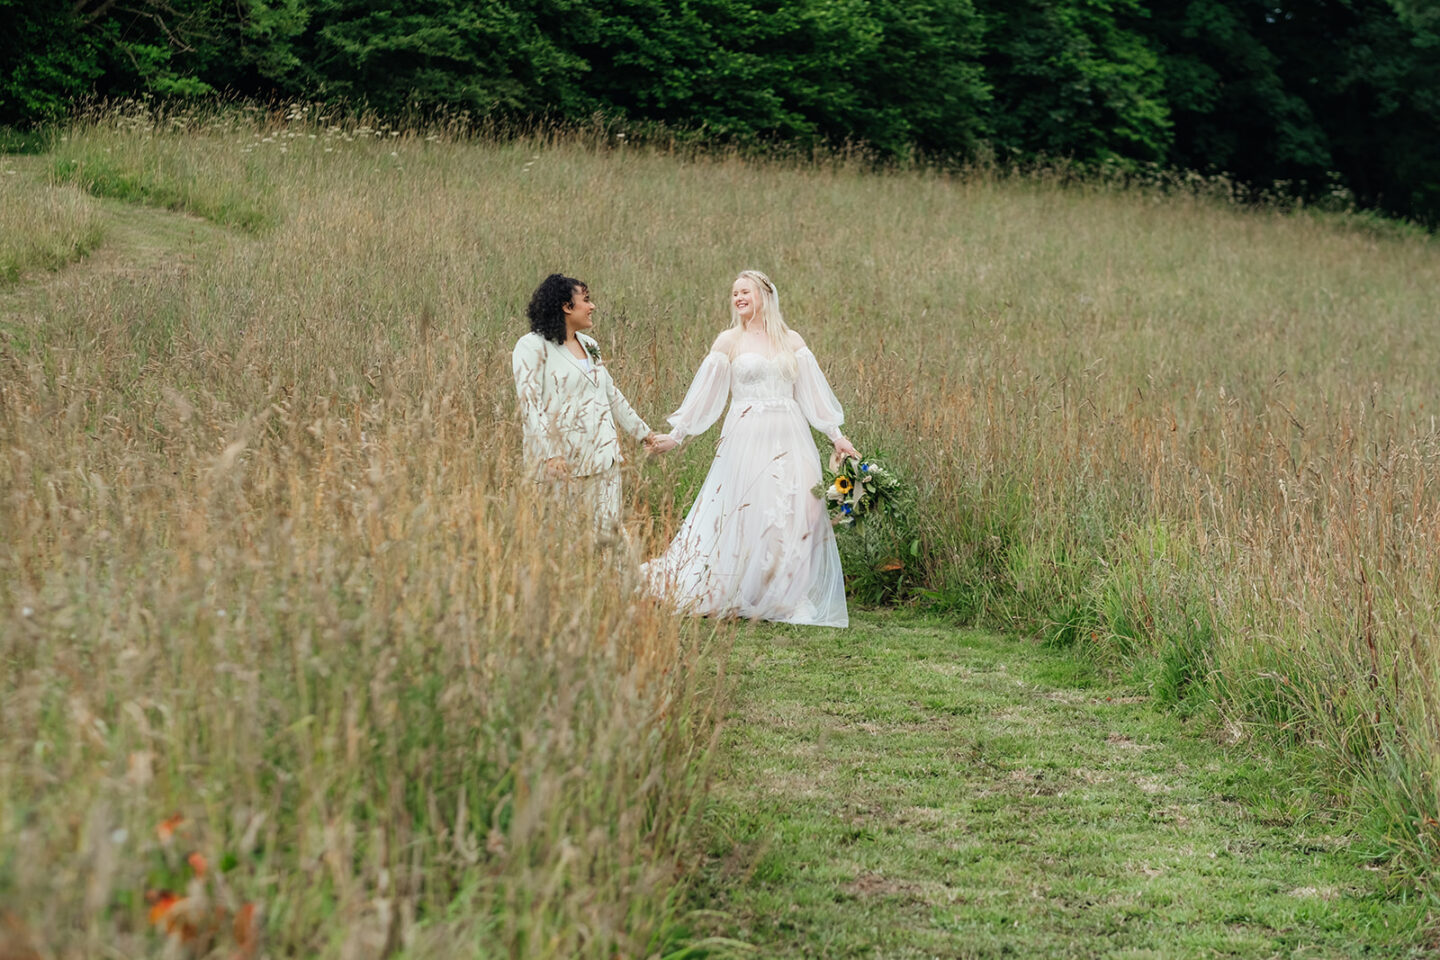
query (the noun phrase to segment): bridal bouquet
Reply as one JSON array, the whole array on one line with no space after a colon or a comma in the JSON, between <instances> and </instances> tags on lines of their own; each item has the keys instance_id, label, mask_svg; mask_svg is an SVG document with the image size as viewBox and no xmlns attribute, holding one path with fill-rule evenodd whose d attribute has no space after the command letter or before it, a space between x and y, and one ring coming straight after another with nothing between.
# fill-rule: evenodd
<instances>
[{"instance_id":1,"label":"bridal bouquet","mask_svg":"<svg viewBox=\"0 0 1440 960\"><path fill-rule=\"evenodd\" d=\"M835 525L851 526L858 520L870 514L889 510L902 492L902 485L898 478L882 465L872 460L862 460L851 457L836 463L823 472L823 480L812 490L815 496L825 501Z\"/></svg>"}]
</instances>

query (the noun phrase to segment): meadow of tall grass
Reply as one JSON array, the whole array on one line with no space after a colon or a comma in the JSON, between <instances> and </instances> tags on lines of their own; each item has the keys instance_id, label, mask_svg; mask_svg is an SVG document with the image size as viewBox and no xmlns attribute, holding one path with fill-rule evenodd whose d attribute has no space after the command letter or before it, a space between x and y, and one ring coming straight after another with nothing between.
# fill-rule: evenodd
<instances>
[{"instance_id":1,"label":"meadow of tall grass","mask_svg":"<svg viewBox=\"0 0 1440 960\"><path fill-rule=\"evenodd\" d=\"M12 284L27 272L58 269L83 257L99 245L103 237L103 217L96 200L71 184L57 184L21 175L13 159L0 155L0 285Z\"/></svg>"},{"instance_id":2,"label":"meadow of tall grass","mask_svg":"<svg viewBox=\"0 0 1440 960\"><path fill-rule=\"evenodd\" d=\"M812 345L849 413L848 435L904 472L916 490L913 516L846 541L845 558L859 595L920 601L960 619L1015 627L1141 668L1162 700L1217 703L1234 726L1307 741L1334 787L1352 791L1398 881L1427 883L1440 848L1440 704L1436 703L1440 491L1436 491L1440 248L1423 236L1384 236L1299 212L1236 207L1213 182L1136 189L1042 173L875 171L843 155L803 164L631 145L612 133L542 133L495 141L337 121L302 110L190 117L116 113L76 124L54 150L55 175L95 191L197 211L237 210L235 243L188 272L54 285L46 313L0 319L0 496L3 737L0 754L0 891L26 929L66 956L141 933L135 897L192 880L186 848L228 864L210 897L261 904L274 950L357 956L398 944L421 956L464 945L482 955L649 955L677 937L674 894L720 698L718 641L705 624L677 623L635 597L614 546L569 550L514 473L518 440L507 361L530 289L552 269L586 278L600 307L596 332L622 390L657 427L727 318L725 295L736 271L754 266L775 277L788 320ZM663 544L705 472L704 449L626 465L631 536L640 554ZM161 842L156 825L178 812L190 838Z\"/></svg>"},{"instance_id":3,"label":"meadow of tall grass","mask_svg":"<svg viewBox=\"0 0 1440 960\"><path fill-rule=\"evenodd\" d=\"M639 594L621 547L591 542L573 504L547 504L514 478L515 443L506 394L508 344L475 326L475 289L485 269L463 211L410 211L408 197L338 192L282 215L298 223L186 272L95 271L49 288L44 306L1 318L0 610L0 954L84 956L171 952L364 957L405 949L412 956L656 956L676 941L685 840L698 812L720 698L723 644L710 625L665 616ZM434 290L416 270L433 217L450 218L454 254L480 273ZM117 141L117 169L140 156Z\"/></svg>"}]
</instances>

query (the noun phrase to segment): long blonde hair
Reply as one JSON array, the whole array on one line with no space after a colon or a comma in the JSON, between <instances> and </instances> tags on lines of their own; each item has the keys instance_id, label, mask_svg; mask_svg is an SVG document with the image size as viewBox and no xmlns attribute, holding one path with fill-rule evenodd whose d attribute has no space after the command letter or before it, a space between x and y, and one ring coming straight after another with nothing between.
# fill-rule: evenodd
<instances>
[{"instance_id":1,"label":"long blonde hair","mask_svg":"<svg viewBox=\"0 0 1440 960\"><path fill-rule=\"evenodd\" d=\"M790 330L781 312L778 291L768 276L757 270L742 270L735 279L750 279L757 295L757 310L782 372L790 379L794 379L798 371L797 363L789 339ZM732 329L744 330L745 324L731 297Z\"/></svg>"}]
</instances>

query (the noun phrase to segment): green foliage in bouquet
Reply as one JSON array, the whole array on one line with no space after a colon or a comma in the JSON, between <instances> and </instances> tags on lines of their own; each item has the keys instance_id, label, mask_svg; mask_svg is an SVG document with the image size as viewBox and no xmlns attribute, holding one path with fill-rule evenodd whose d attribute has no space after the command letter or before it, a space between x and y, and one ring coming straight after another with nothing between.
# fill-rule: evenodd
<instances>
[{"instance_id":1,"label":"green foliage in bouquet","mask_svg":"<svg viewBox=\"0 0 1440 960\"><path fill-rule=\"evenodd\" d=\"M845 574L847 597L863 605L888 605L902 602L918 584L919 533L915 522L913 490L904 477L875 459L850 459L833 460L812 492L827 505L833 524L851 529L837 541ZM863 518L873 518L864 523L857 522Z\"/></svg>"},{"instance_id":2,"label":"green foliage in bouquet","mask_svg":"<svg viewBox=\"0 0 1440 960\"><path fill-rule=\"evenodd\" d=\"M851 526L867 515L892 511L903 495L904 486L896 475L876 461L847 457L832 468L824 470L821 482L812 490L815 496L825 501L835 526Z\"/></svg>"}]
</instances>

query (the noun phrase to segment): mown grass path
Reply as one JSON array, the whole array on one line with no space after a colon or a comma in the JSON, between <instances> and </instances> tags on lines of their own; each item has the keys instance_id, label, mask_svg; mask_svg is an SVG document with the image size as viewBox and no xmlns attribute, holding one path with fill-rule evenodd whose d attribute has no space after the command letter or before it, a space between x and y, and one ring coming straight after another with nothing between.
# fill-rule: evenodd
<instances>
[{"instance_id":1,"label":"mown grass path","mask_svg":"<svg viewBox=\"0 0 1440 960\"><path fill-rule=\"evenodd\" d=\"M19 283L0 287L0 313L46 312L53 297L82 290L100 274L121 275L138 284L153 283L163 276L191 269L203 255L251 242L250 237L191 214L108 198L96 197L105 214L103 239L97 248L78 261L56 271L34 270L22 276ZM6 167L18 170L16 175L42 179L47 175L51 158L43 156L5 156Z\"/></svg>"},{"instance_id":2,"label":"mown grass path","mask_svg":"<svg viewBox=\"0 0 1440 960\"><path fill-rule=\"evenodd\" d=\"M746 940L765 957L1397 957L1422 955L1426 909L1412 898L1385 895L1382 877L1336 817L1298 787L1303 757L1284 758L1220 742L1212 725L1155 708L1140 691L1107 678L1071 655L1025 642L894 616L862 614L848 631L755 626L741 637L734 656L739 688L717 768L714 797L706 822L707 855L695 899L710 932Z\"/></svg>"}]
</instances>

